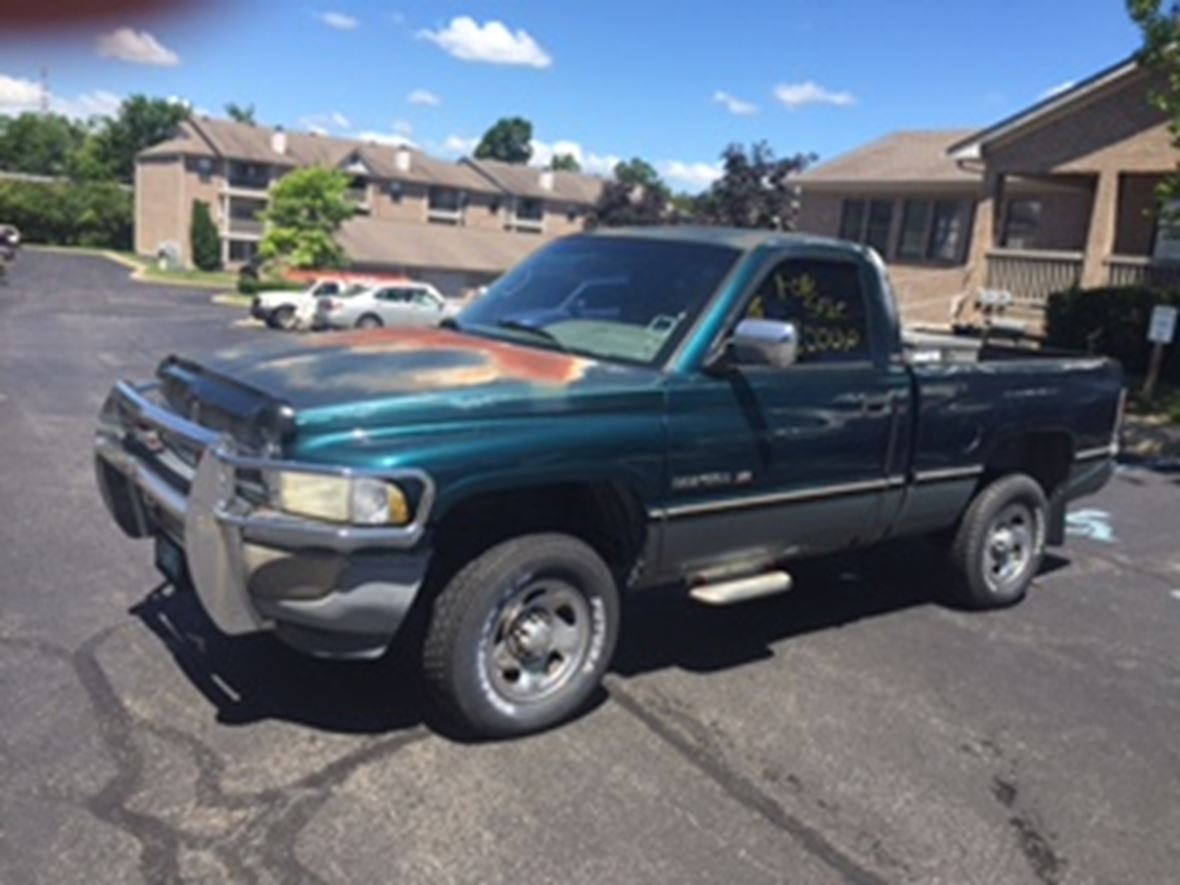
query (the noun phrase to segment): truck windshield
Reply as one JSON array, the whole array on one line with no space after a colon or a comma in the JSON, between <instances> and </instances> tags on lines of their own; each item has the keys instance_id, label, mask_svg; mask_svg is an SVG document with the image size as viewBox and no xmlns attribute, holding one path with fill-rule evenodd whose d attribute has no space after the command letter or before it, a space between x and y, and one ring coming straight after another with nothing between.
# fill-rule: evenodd
<instances>
[{"instance_id":1,"label":"truck windshield","mask_svg":"<svg viewBox=\"0 0 1180 885\"><path fill-rule=\"evenodd\" d=\"M486 293L459 315L454 325L463 330L595 357L652 365L660 360L672 349L737 260L740 251L726 246L639 238L584 236L564 239L537 252L490 286Z\"/></svg>"}]
</instances>

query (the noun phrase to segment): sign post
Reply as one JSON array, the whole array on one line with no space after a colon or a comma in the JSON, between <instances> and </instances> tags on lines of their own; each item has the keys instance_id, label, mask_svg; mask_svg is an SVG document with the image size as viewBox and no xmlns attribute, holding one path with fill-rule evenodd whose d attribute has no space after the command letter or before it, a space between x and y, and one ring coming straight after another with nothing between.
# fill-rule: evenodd
<instances>
[{"instance_id":1,"label":"sign post","mask_svg":"<svg viewBox=\"0 0 1180 885\"><path fill-rule=\"evenodd\" d=\"M1177 306L1157 305L1153 306L1147 337L1152 346L1148 370L1143 389L1144 400L1151 400L1161 370L1165 347L1172 342L1175 335L1178 311Z\"/></svg>"}]
</instances>

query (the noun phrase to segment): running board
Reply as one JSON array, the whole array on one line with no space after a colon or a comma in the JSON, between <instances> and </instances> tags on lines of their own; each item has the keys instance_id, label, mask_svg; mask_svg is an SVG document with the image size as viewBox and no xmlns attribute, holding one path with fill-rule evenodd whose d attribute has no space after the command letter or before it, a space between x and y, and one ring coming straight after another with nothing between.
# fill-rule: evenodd
<instances>
[{"instance_id":1,"label":"running board","mask_svg":"<svg viewBox=\"0 0 1180 885\"><path fill-rule=\"evenodd\" d=\"M793 582L791 577L786 571L774 571L753 576L714 583L703 584L692 588L689 595L698 602L718 606L727 605L784 592L791 589Z\"/></svg>"}]
</instances>

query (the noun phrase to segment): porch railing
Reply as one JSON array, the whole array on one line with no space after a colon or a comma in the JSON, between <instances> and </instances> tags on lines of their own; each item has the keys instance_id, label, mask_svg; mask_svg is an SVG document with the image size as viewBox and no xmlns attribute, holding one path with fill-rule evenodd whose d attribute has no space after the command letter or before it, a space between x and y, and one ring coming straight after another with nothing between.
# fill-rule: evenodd
<instances>
[{"instance_id":1,"label":"porch railing","mask_svg":"<svg viewBox=\"0 0 1180 885\"><path fill-rule=\"evenodd\" d=\"M1114 287L1147 286L1170 288L1180 288L1180 264L1168 263L1158 263L1145 256L1125 256L1115 255L1106 260L1109 285Z\"/></svg>"},{"instance_id":2,"label":"porch railing","mask_svg":"<svg viewBox=\"0 0 1180 885\"><path fill-rule=\"evenodd\" d=\"M263 233L264 223L261 219L235 216L230 216L228 222L228 231L235 234L260 235Z\"/></svg>"},{"instance_id":3,"label":"porch railing","mask_svg":"<svg viewBox=\"0 0 1180 885\"><path fill-rule=\"evenodd\" d=\"M1051 293L1071 288L1080 282L1083 265L1083 254L1079 252L1067 252L1004 249L988 252L986 282L987 288L1010 291L1017 306L1043 310Z\"/></svg>"}]
</instances>

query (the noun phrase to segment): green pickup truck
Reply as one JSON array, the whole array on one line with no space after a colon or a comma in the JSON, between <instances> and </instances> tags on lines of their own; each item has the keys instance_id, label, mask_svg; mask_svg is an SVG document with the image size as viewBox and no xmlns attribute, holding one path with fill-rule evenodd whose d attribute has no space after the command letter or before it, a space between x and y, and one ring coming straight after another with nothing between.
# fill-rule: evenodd
<instances>
[{"instance_id":1,"label":"green pickup truck","mask_svg":"<svg viewBox=\"0 0 1180 885\"><path fill-rule=\"evenodd\" d=\"M96 437L98 483L112 516L128 536L155 539L157 564L179 586L192 586L213 622L228 635L265 630L308 654L345 660L381 656L394 641L416 649L429 688L460 722L479 735L512 735L544 728L570 716L589 699L610 663L627 597L647 586L676 584L702 604L728 604L789 589L791 560L871 545L900 536L930 536L953 565L959 601L976 608L1012 604L1026 594L1047 545L1063 543L1066 503L1100 488L1112 474L1123 395L1120 368L1113 362L935 336L903 338L886 270L874 252L850 243L770 232L677 228L600 231L559 240L537 251L442 328L362 330L268 341L198 359L169 355L148 385L118 381L101 411Z\"/></svg>"}]
</instances>

